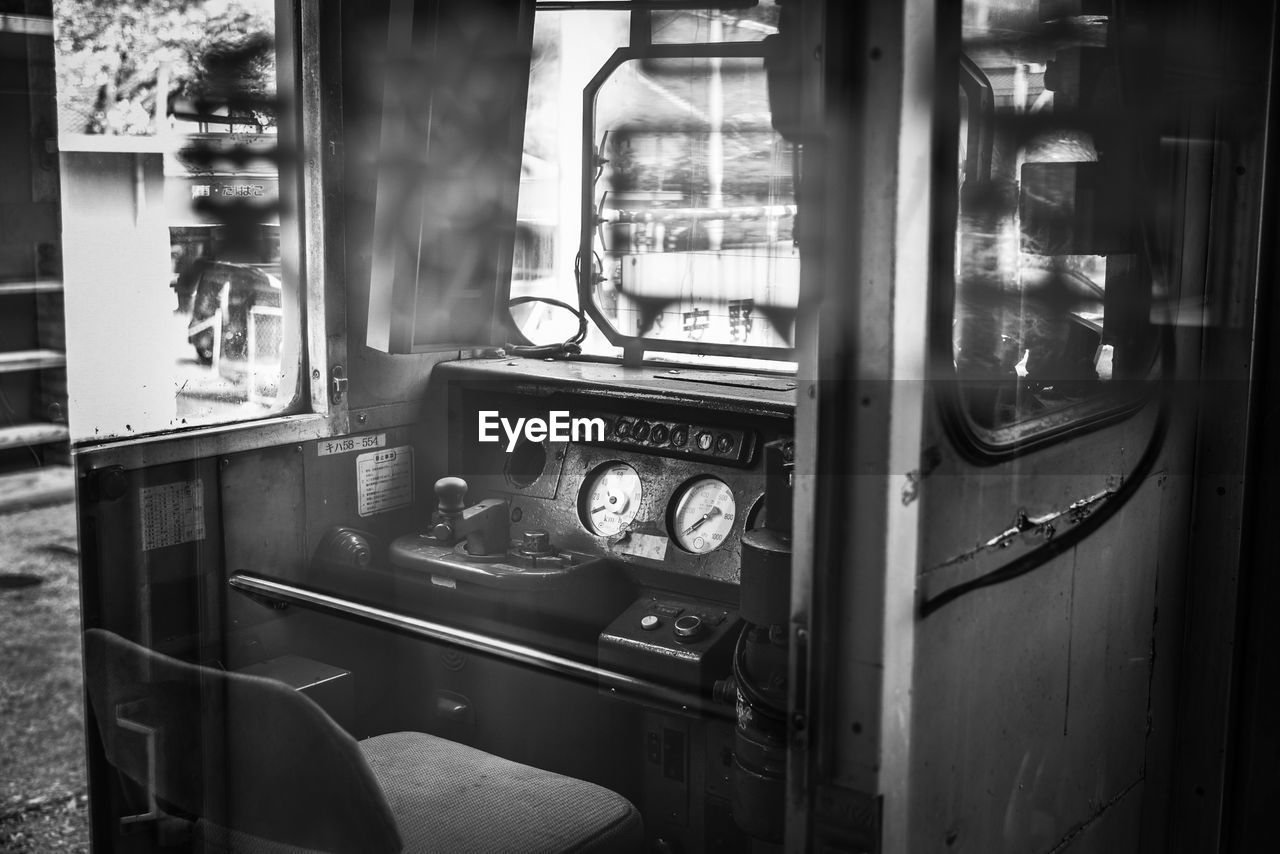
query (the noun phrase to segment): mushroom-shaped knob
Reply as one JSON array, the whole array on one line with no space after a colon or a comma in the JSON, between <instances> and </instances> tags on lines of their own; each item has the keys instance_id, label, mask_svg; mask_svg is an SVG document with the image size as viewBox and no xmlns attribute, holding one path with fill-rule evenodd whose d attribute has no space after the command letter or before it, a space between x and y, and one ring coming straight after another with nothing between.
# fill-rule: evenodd
<instances>
[{"instance_id":1,"label":"mushroom-shaped knob","mask_svg":"<svg viewBox=\"0 0 1280 854\"><path fill-rule=\"evenodd\" d=\"M434 488L438 502L438 512L444 514L460 514L466 507L467 482L461 478L455 477L445 477L436 481Z\"/></svg>"}]
</instances>

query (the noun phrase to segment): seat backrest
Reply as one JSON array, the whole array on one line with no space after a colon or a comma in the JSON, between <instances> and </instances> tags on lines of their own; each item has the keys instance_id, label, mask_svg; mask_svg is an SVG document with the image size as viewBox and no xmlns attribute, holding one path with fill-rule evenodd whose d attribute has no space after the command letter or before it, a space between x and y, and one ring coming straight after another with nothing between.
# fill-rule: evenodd
<instances>
[{"instance_id":1,"label":"seat backrest","mask_svg":"<svg viewBox=\"0 0 1280 854\"><path fill-rule=\"evenodd\" d=\"M107 760L126 776L150 791L164 807L249 835L296 846L334 852L399 852L402 846L393 813L355 740L328 717L311 699L274 680L228 672L180 661L101 629L85 631L85 677L93 713Z\"/></svg>"}]
</instances>

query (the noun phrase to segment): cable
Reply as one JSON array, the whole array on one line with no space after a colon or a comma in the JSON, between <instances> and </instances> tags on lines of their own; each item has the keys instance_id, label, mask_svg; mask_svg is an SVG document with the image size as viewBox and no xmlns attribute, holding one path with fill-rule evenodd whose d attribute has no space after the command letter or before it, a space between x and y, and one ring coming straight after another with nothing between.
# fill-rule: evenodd
<instances>
[{"instance_id":1,"label":"cable","mask_svg":"<svg viewBox=\"0 0 1280 854\"><path fill-rule=\"evenodd\" d=\"M553 298L540 296L523 296L510 299L508 303L508 309L524 304L535 303L544 303L565 310L578 317L579 325L577 332L564 342L540 345L506 344L504 349L511 354L528 358L559 358L581 354L581 343L585 340L588 329L588 322L585 312L562 301Z\"/></svg>"}]
</instances>

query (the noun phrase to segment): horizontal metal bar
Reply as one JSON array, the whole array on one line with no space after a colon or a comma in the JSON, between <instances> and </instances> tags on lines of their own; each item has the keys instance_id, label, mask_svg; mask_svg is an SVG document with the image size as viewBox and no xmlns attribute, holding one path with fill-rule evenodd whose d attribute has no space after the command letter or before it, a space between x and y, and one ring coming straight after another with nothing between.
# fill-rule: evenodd
<instances>
[{"instance_id":1,"label":"horizontal metal bar","mask_svg":"<svg viewBox=\"0 0 1280 854\"><path fill-rule=\"evenodd\" d=\"M0 373L16 372L47 369L64 367L66 363L65 354L61 352L47 349L0 352Z\"/></svg>"},{"instance_id":2,"label":"horizontal metal bar","mask_svg":"<svg viewBox=\"0 0 1280 854\"><path fill-rule=\"evenodd\" d=\"M49 279L45 280L12 281L0 282L0 296L36 294L43 293L57 293L62 292L63 286L60 279ZM11 94L1 90L0 94Z\"/></svg>"},{"instance_id":3,"label":"horizontal metal bar","mask_svg":"<svg viewBox=\"0 0 1280 854\"><path fill-rule=\"evenodd\" d=\"M54 31L52 18L48 17L17 14L0 14L0 33L39 36L52 36Z\"/></svg>"},{"instance_id":4,"label":"horizontal metal bar","mask_svg":"<svg viewBox=\"0 0 1280 854\"><path fill-rule=\"evenodd\" d=\"M309 589L238 571L229 580L229 585L238 592L388 627L414 636L463 648L472 652L547 671L579 682L678 710L726 720L734 719L734 709L724 704L716 703L700 695L601 668L529 646L357 602Z\"/></svg>"},{"instance_id":5,"label":"horizontal metal bar","mask_svg":"<svg viewBox=\"0 0 1280 854\"><path fill-rule=\"evenodd\" d=\"M57 423L22 423L6 427L0 427L0 449L7 449L15 447L27 447L45 444L67 442L69 435L68 427Z\"/></svg>"},{"instance_id":6,"label":"horizontal metal bar","mask_svg":"<svg viewBox=\"0 0 1280 854\"><path fill-rule=\"evenodd\" d=\"M536 11L629 10L647 11L723 9L740 9L756 7L758 0L536 0Z\"/></svg>"}]
</instances>

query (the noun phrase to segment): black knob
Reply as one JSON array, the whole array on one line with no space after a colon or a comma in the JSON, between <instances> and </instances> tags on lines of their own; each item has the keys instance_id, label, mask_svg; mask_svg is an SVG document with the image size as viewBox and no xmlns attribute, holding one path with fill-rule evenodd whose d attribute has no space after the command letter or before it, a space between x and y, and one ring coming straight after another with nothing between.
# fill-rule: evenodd
<instances>
[{"instance_id":1,"label":"black knob","mask_svg":"<svg viewBox=\"0 0 1280 854\"><path fill-rule=\"evenodd\" d=\"M651 429L649 424L645 422L637 422L633 428L632 433L633 438L637 441L642 442L647 440L650 434Z\"/></svg>"},{"instance_id":2,"label":"black knob","mask_svg":"<svg viewBox=\"0 0 1280 854\"><path fill-rule=\"evenodd\" d=\"M466 508L465 498L468 486L464 479L456 477L445 477L436 481L434 488L438 502L438 512L442 514L459 514Z\"/></svg>"},{"instance_id":3,"label":"black knob","mask_svg":"<svg viewBox=\"0 0 1280 854\"><path fill-rule=\"evenodd\" d=\"M650 436L654 444L666 444L669 434L669 430L665 425L659 424L653 427Z\"/></svg>"}]
</instances>

